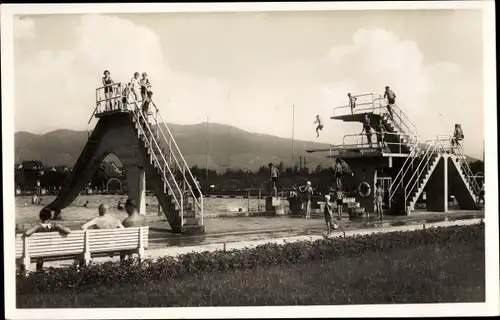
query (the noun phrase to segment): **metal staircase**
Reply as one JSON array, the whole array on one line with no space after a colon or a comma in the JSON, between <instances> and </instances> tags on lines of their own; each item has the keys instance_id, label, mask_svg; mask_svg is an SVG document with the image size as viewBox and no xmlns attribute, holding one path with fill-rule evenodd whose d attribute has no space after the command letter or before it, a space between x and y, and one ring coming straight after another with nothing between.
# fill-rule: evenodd
<instances>
[{"instance_id":1,"label":"metal staircase","mask_svg":"<svg viewBox=\"0 0 500 320\"><path fill-rule=\"evenodd\" d=\"M404 188L404 198L405 212L409 215L414 208L417 200L420 196L430 178L440 159L444 150L440 140L436 138L427 148L421 157L415 169L414 167L413 173L408 180L408 181L403 184Z\"/></svg>"},{"instance_id":2,"label":"metal staircase","mask_svg":"<svg viewBox=\"0 0 500 320\"><path fill-rule=\"evenodd\" d=\"M477 205L479 195L481 188L475 179L463 153L462 147L451 146L451 136L438 136L433 140L427 141L425 151L421 150L417 146L406 160L390 187L390 202L392 206L399 201L404 203L405 212L409 214L414 210L415 204L423 191L433 172L443 155L446 154L452 159L457 171L475 204Z\"/></svg>"},{"instance_id":3,"label":"metal staircase","mask_svg":"<svg viewBox=\"0 0 500 320\"><path fill-rule=\"evenodd\" d=\"M136 132L149 157L150 164L152 164L163 185L163 195L157 195L159 202L162 196L166 197L167 208L163 207L164 211L176 212L181 229L203 226L203 196L198 182L191 172L168 126L162 117L158 109L152 100L149 101L149 107L152 111L143 110L144 102L137 101L131 93L125 96L127 104L124 108L130 111ZM170 226L173 228L179 226Z\"/></svg>"},{"instance_id":4,"label":"metal staircase","mask_svg":"<svg viewBox=\"0 0 500 320\"><path fill-rule=\"evenodd\" d=\"M481 187L476 180L472 172L464 154L463 153L463 146L452 146L450 142L451 156L459 174L468 190L470 194L473 198L476 203L478 203L478 199L481 189ZM451 137L447 136L448 140L451 141Z\"/></svg>"}]
</instances>

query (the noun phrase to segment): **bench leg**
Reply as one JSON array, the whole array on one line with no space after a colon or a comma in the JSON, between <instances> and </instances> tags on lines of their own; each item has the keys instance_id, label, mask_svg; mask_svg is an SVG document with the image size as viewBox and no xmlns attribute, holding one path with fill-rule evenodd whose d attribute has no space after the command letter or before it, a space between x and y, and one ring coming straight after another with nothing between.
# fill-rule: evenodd
<instances>
[{"instance_id":1,"label":"bench leg","mask_svg":"<svg viewBox=\"0 0 500 320\"><path fill-rule=\"evenodd\" d=\"M145 249L143 248L139 248L138 251L138 259L139 261L143 261L145 257Z\"/></svg>"},{"instance_id":2,"label":"bench leg","mask_svg":"<svg viewBox=\"0 0 500 320\"><path fill-rule=\"evenodd\" d=\"M29 257L25 257L22 259L21 270L26 271L31 271L31 259Z\"/></svg>"},{"instance_id":3,"label":"bench leg","mask_svg":"<svg viewBox=\"0 0 500 320\"><path fill-rule=\"evenodd\" d=\"M90 253L86 253L82 256L84 257L78 261L79 268L80 267L87 266L89 265L91 261L91 257Z\"/></svg>"},{"instance_id":4,"label":"bench leg","mask_svg":"<svg viewBox=\"0 0 500 320\"><path fill-rule=\"evenodd\" d=\"M40 259L36 261L36 269L37 273L39 271L43 271L43 261L44 260Z\"/></svg>"}]
</instances>

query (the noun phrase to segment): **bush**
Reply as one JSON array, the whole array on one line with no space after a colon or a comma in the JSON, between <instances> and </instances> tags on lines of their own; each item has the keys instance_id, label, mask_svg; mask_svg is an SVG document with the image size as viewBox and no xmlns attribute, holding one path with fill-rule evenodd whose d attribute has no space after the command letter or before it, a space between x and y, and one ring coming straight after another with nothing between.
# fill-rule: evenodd
<instances>
[{"instance_id":1,"label":"bush","mask_svg":"<svg viewBox=\"0 0 500 320\"><path fill-rule=\"evenodd\" d=\"M111 287L125 283L137 286L146 281L157 281L198 274L250 269L260 266L272 266L286 264L295 264L307 261L356 256L369 252L391 250L395 248L422 245L461 243L467 242L484 243L484 222L477 225L436 228L424 230L391 232L342 238L334 238L281 244L266 244L251 248L239 250L193 253L184 254L177 257L164 257L154 260L148 259L141 262L134 260L122 262L109 262L101 264L93 264L80 268L73 267L59 268L50 268L46 273L33 273L26 275L17 272L17 294L29 294L55 292L63 290L81 291L97 283L101 286Z\"/></svg>"}]
</instances>

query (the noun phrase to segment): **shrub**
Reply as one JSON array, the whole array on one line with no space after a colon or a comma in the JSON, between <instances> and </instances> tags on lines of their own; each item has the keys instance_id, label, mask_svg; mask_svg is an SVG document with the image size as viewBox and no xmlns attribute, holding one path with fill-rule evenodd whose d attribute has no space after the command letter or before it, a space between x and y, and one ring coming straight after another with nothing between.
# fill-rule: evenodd
<instances>
[{"instance_id":1,"label":"shrub","mask_svg":"<svg viewBox=\"0 0 500 320\"><path fill-rule=\"evenodd\" d=\"M401 231L349 237L334 238L281 244L266 244L255 247L238 250L193 253L188 253L175 257L163 257L155 260L147 259L140 262L136 260L121 262L108 262L101 264L93 264L80 268L73 267L59 268L50 268L46 273L32 273L24 276L18 272L16 276L17 284L17 294L52 292L64 290L82 290L97 283L102 286L111 287L124 283L132 285L139 285L145 281L166 280L178 277L207 273L251 269L257 266L271 266L285 264L295 264L301 262L313 260L332 259L356 256L367 252L391 250L397 247L412 247L418 245L430 245L438 243L453 243L472 242L484 245L484 222L477 225L465 226L457 226L411 231Z\"/></svg>"}]
</instances>

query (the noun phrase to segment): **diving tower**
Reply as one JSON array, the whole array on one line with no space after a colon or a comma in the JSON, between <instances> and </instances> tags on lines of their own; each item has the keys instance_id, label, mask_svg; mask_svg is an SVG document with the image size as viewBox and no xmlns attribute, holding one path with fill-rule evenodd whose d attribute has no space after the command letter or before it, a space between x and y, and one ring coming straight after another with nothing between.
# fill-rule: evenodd
<instances>
[{"instance_id":1,"label":"diving tower","mask_svg":"<svg viewBox=\"0 0 500 320\"><path fill-rule=\"evenodd\" d=\"M355 194L356 201L369 212L373 212L373 192L375 184L379 182L385 191L384 207L393 214L403 214L410 215L424 192L428 211L448 212L448 202L449 186L452 185L454 194L460 209L473 210L479 209L478 200L481 189L469 167L463 152L462 146L453 145L451 136L438 135L434 139L423 142L415 126L401 108L395 104L391 104L392 116L388 111L386 99L378 94L371 93L356 95L357 101L355 109L351 110L350 106L343 106L335 108L330 119L351 122L363 123L365 116L369 118L373 129L380 119L386 129L383 145L379 143L377 133L372 129L371 137L372 144L369 143L366 133L344 135L342 143L333 145L329 148L306 150L307 153L326 152L328 158L341 158L347 161L355 176L344 178L344 190ZM366 192L360 192L361 186L365 186Z\"/></svg>"},{"instance_id":2,"label":"diving tower","mask_svg":"<svg viewBox=\"0 0 500 320\"><path fill-rule=\"evenodd\" d=\"M203 214L203 196L196 180L193 176L170 130L153 101L136 101L134 95L126 91L127 85L122 82L111 85L112 93L105 96L104 87L96 88L96 106L89 120L89 124L95 116L98 120L69 177L57 198L46 207L52 210L61 210L70 205L89 182L106 156L112 153L119 158L125 170L128 187L128 197L136 201L140 213L145 214L146 204L145 192L147 178L173 232L178 233L204 233Z\"/></svg>"}]
</instances>

